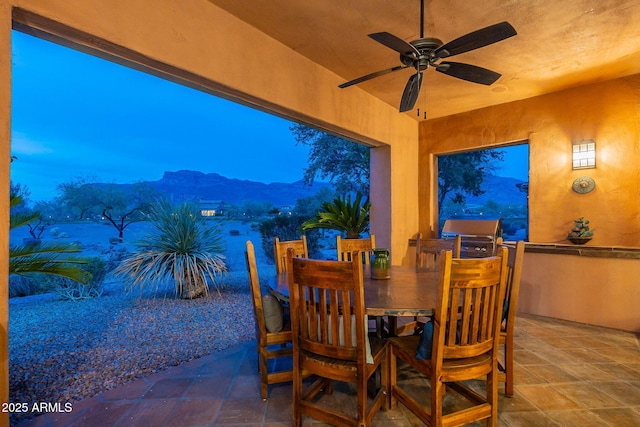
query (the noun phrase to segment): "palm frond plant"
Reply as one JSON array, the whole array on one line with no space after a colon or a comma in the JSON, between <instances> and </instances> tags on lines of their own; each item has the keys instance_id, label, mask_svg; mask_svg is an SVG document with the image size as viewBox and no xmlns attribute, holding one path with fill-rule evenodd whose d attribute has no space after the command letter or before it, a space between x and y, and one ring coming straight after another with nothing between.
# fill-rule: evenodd
<instances>
[{"instance_id":1,"label":"palm frond plant","mask_svg":"<svg viewBox=\"0 0 640 427\"><path fill-rule=\"evenodd\" d=\"M177 207L166 201L161 201L152 205L150 219L154 229L142 239L135 243L136 248L133 254L122 261L116 270L116 274L128 277L132 281L131 286L146 287L170 282L174 284L176 296L187 299L197 298L208 294L209 281L214 285L219 294L218 280L227 268L224 261L223 248L221 237L222 231L218 222L212 223L202 218L193 204L187 202Z\"/></svg>"},{"instance_id":2,"label":"palm frond plant","mask_svg":"<svg viewBox=\"0 0 640 427\"><path fill-rule=\"evenodd\" d=\"M322 210L317 213L315 217L303 223L302 228L304 230L316 229L320 228L337 230L346 234L346 238L360 238L361 234L365 232L369 229L369 220L371 203L367 197L363 202L363 195L358 192L352 203L350 195L336 197L332 202L324 202L322 205Z\"/></svg>"},{"instance_id":3,"label":"palm frond plant","mask_svg":"<svg viewBox=\"0 0 640 427\"><path fill-rule=\"evenodd\" d=\"M83 266L89 263L85 258L69 256L69 254L82 252L78 245L71 243L45 242L30 242L22 245L11 245L9 251L9 275L18 275L32 277L37 274L49 274L67 278L86 285L90 281L92 276ZM36 211L29 212L28 211L10 213L10 230L29 224L42 216ZM12 193L10 200L10 209L22 204L22 197Z\"/></svg>"}]
</instances>

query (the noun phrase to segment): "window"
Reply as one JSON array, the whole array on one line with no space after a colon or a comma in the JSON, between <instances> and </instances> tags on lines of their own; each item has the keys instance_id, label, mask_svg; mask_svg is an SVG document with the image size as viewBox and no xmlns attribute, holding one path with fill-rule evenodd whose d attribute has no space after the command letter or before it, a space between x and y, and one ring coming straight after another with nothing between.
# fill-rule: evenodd
<instances>
[{"instance_id":1,"label":"window","mask_svg":"<svg viewBox=\"0 0 640 427\"><path fill-rule=\"evenodd\" d=\"M439 232L441 230L445 220L451 218L469 218L502 219L502 236L504 240L528 240L528 189L529 147L526 143L484 150L438 156L438 202Z\"/></svg>"}]
</instances>

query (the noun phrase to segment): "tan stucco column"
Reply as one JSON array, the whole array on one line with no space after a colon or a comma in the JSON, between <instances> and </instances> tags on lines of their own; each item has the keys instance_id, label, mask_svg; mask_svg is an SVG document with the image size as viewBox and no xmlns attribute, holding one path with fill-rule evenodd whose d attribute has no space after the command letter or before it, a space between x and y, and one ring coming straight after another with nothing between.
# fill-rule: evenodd
<instances>
[{"instance_id":1,"label":"tan stucco column","mask_svg":"<svg viewBox=\"0 0 640 427\"><path fill-rule=\"evenodd\" d=\"M1 236L0 257L0 384L1 402L8 402L9 395L8 354L8 266L9 256L8 252L9 208L10 171L11 105L11 7L5 2L0 2L0 170L0 232ZM0 417L0 425L8 425L8 414L2 413Z\"/></svg>"},{"instance_id":2,"label":"tan stucco column","mask_svg":"<svg viewBox=\"0 0 640 427\"><path fill-rule=\"evenodd\" d=\"M371 215L371 232L375 234L377 246L390 249L392 264L397 265L408 265L412 262L408 254L408 241L418 230L418 140L417 135L413 142L407 141L389 146L375 147L371 149L370 196L372 202Z\"/></svg>"}]
</instances>

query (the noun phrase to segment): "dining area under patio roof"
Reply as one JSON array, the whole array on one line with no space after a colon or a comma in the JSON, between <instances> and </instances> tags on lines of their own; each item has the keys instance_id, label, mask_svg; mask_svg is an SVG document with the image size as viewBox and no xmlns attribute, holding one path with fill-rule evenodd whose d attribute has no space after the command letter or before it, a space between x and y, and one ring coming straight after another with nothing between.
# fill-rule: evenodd
<instances>
[{"instance_id":1,"label":"dining area under patio roof","mask_svg":"<svg viewBox=\"0 0 640 427\"><path fill-rule=\"evenodd\" d=\"M510 404L546 413L561 410L535 396L543 394L570 397L577 389L557 382L580 383L587 371L590 391L599 380L618 382L610 376L630 378L633 394L609 385L609 398L591 402L603 418L609 407L624 407L637 422L638 346L640 289L640 6L635 1L601 2L590 0L547 2L528 0L516 3L493 0L476 8L463 0L426 2L422 24L419 0L391 2L358 0L344 4L281 0L245 2L226 0L112 2L103 0L52 2L9 0L0 7L0 116L6 206L0 215L8 225L11 146L11 28L19 30L344 137L371 147L371 229L381 247L389 248L393 265L409 265L414 256L409 241L416 232L439 238L437 196L438 156L527 142L529 148L528 215L529 231L521 283L519 337L523 383L519 401L502 400L501 419L506 422ZM397 53L366 35L386 31L407 42L431 35L447 42L481 28L508 21L518 35L459 56L461 61L490 69L502 75L494 85L477 85L427 69L414 110L398 112L404 85L413 72L400 70L342 90L339 85L368 73L400 65ZM245 365L252 363L247 347L239 347L235 353L211 356L235 367L215 405L263 425L278 424L280 411L286 411L287 403L262 404L252 416L233 410L233 399L245 387L253 388L256 374L247 374ZM5 402L8 395L8 259L7 255L0 266L4 273L0 301L0 390ZM186 399L208 361L168 372L167 379L176 374L183 390L166 392L191 406L202 402ZM597 230L590 242L578 247L567 240L567 231L575 217L588 217ZM588 140L595 143L593 168L574 168L573 149ZM139 383L129 396L143 407L160 401L144 402L144 396L154 396L150 383ZM554 371L554 362L544 356L545 349L571 365L585 366L585 370ZM576 190L573 184L592 180L595 185L589 192ZM86 407L109 406L109 398L99 397ZM605 371L589 364L622 365ZM7 228L2 233L6 255L9 239ZM208 420L223 419L217 410Z\"/></svg>"},{"instance_id":2,"label":"dining area under patio roof","mask_svg":"<svg viewBox=\"0 0 640 427\"><path fill-rule=\"evenodd\" d=\"M513 398L505 397L503 387L499 388L499 426L636 426L640 420L639 396L640 364L637 359L640 343L637 334L539 316L520 315L516 323L516 375L518 381ZM269 400L260 400L260 376L255 368L258 364L256 342L251 341L132 382L76 403L73 412L44 414L30 421L21 423L20 427L105 426L290 426L292 413L292 383L283 383L272 386ZM371 426L409 426L424 425L410 412L400 404L395 410L378 412ZM344 410L352 410L354 388L337 383L332 395L324 396L322 403ZM424 388L426 380L401 367L402 383L417 389ZM291 359L279 361L280 365L269 368L290 368ZM321 426L325 424L309 419L303 425ZM453 392L448 406L456 406L456 396ZM424 393L423 404L428 405L428 393Z\"/></svg>"}]
</instances>

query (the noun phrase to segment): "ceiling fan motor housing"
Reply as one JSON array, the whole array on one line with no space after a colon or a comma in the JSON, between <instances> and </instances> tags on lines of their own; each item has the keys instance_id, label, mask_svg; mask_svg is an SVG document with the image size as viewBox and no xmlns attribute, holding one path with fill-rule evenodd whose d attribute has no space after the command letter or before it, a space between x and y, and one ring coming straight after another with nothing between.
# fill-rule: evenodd
<instances>
[{"instance_id":1,"label":"ceiling fan motor housing","mask_svg":"<svg viewBox=\"0 0 640 427\"><path fill-rule=\"evenodd\" d=\"M421 54L416 59L415 52L409 52L406 54L401 54L400 57L401 62L405 65L414 67L418 71L422 71L428 68L429 65L433 65L433 63L436 59L434 52L437 48L441 47L443 43L440 39L428 37L429 38L423 38L412 41L409 44L413 46Z\"/></svg>"}]
</instances>

